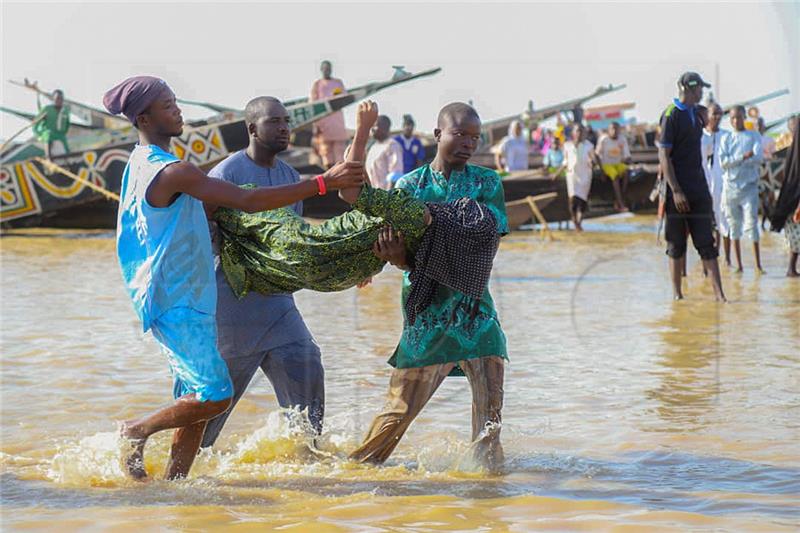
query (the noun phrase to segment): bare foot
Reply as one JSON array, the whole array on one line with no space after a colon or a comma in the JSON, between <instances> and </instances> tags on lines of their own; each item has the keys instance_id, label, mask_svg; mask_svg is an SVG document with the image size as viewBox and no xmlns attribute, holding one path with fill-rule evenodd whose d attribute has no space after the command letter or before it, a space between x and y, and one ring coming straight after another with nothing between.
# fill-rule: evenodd
<instances>
[{"instance_id":1,"label":"bare foot","mask_svg":"<svg viewBox=\"0 0 800 533\"><path fill-rule=\"evenodd\" d=\"M676 301L683 300L684 298L684 296L680 293L676 294L674 294L673 299Z\"/></svg>"},{"instance_id":2,"label":"bare foot","mask_svg":"<svg viewBox=\"0 0 800 533\"><path fill-rule=\"evenodd\" d=\"M126 455L124 462L129 475L135 480L142 481L147 478L144 462L144 448L148 437L141 435L133 421L125 421L120 426L120 437L125 440L130 449L125 451Z\"/></svg>"},{"instance_id":3,"label":"bare foot","mask_svg":"<svg viewBox=\"0 0 800 533\"><path fill-rule=\"evenodd\" d=\"M789 270L786 274L786 277L794 278L795 277L800 277L800 273L796 272L798 271Z\"/></svg>"}]
</instances>

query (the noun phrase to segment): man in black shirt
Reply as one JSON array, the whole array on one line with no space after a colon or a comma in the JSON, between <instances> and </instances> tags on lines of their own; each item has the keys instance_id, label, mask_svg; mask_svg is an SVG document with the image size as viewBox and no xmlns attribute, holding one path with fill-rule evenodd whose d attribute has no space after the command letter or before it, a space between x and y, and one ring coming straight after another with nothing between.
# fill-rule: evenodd
<instances>
[{"instance_id":1,"label":"man in black shirt","mask_svg":"<svg viewBox=\"0 0 800 533\"><path fill-rule=\"evenodd\" d=\"M713 235L714 220L713 203L704 174L701 149L702 131L706 121L704 109L697 105L701 101L704 87L711 87L697 73L687 72L678 79L679 97L673 100L661 116L661 136L659 140L659 159L662 173L667 181L665 238L667 242L667 254L670 258L670 271L673 285L674 299L683 299L681 284L681 264L687 250L687 229L703 262L704 270L711 274L715 296L718 301L726 301L722 288L717 258L718 254Z\"/></svg>"}]
</instances>

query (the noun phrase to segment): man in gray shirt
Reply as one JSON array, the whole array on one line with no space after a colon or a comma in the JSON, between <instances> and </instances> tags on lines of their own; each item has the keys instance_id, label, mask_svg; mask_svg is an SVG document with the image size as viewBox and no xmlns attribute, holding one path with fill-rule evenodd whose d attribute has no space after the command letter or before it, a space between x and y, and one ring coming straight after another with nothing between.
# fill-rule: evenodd
<instances>
[{"instance_id":1,"label":"man in gray shirt","mask_svg":"<svg viewBox=\"0 0 800 533\"><path fill-rule=\"evenodd\" d=\"M229 411L209 421L202 442L203 447L212 446L231 412L260 367L273 386L280 406L307 409L309 421L317 432L321 432L324 409L324 374L319 347L304 322L291 294L262 295L257 293L249 293L240 300L232 293L217 259L216 278L218 292L217 315L219 351L227 363L234 387L233 405ZM293 184L299 181L298 172L275 156L288 148L290 131L289 114L279 100L271 97L257 97L247 104L245 116L249 137L249 147L229 156L209 172L209 176L241 185L252 183L261 186L276 186ZM302 201L291 206L302 215Z\"/></svg>"}]
</instances>

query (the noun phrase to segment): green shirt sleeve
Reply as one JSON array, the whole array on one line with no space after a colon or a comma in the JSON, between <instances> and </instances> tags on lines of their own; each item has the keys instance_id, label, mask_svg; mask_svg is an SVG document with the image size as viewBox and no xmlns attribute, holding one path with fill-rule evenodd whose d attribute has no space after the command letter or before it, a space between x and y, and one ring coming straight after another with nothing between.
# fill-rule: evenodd
<instances>
[{"instance_id":1,"label":"green shirt sleeve","mask_svg":"<svg viewBox=\"0 0 800 533\"><path fill-rule=\"evenodd\" d=\"M502 180L496 172L492 171L493 176L485 182L482 197L479 201L485 204L491 210L495 217L497 222L497 231L502 235L508 234L509 230L506 211L504 192L502 184Z\"/></svg>"}]
</instances>

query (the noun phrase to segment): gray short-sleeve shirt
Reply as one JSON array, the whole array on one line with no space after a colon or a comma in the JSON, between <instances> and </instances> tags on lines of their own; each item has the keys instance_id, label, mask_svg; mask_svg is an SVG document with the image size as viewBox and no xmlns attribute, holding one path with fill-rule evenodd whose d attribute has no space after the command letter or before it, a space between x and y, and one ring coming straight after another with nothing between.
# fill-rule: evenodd
<instances>
[{"instance_id":1,"label":"gray short-sleeve shirt","mask_svg":"<svg viewBox=\"0 0 800 533\"><path fill-rule=\"evenodd\" d=\"M250 293L240 300L232 292L219 265L219 260L215 257L216 279L218 294L217 309L218 343L221 354L226 359L246 356L256 353L270 350L283 345L313 338L296 306L292 294L263 295L256 293ZM227 181L237 185L254 184L261 186L276 186L296 183L300 180L297 171L283 161L277 160L272 168L259 166L242 150L229 156L210 171L209 176ZM298 214L302 214L302 201L292 206Z\"/></svg>"}]
</instances>

